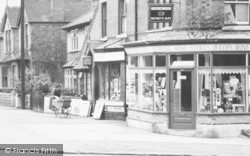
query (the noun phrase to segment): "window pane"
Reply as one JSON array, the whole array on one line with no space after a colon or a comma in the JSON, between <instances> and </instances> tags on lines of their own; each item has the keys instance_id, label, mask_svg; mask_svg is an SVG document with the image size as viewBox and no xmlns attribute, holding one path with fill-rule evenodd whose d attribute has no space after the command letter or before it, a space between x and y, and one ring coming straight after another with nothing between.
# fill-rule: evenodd
<instances>
[{"instance_id":1,"label":"window pane","mask_svg":"<svg viewBox=\"0 0 250 156\"><path fill-rule=\"evenodd\" d=\"M110 99L113 100L120 100L121 98L121 79L120 74L121 76L120 71L120 63L111 63L110 66Z\"/></svg>"},{"instance_id":2,"label":"window pane","mask_svg":"<svg viewBox=\"0 0 250 156\"><path fill-rule=\"evenodd\" d=\"M229 112L235 113L233 112L245 112L245 107L246 99L245 95L246 87L246 74L242 72L234 72L234 73L226 71L224 73L222 69L222 71L223 72L214 74L213 79L214 83L213 90L213 108L216 112L220 113Z\"/></svg>"},{"instance_id":3,"label":"window pane","mask_svg":"<svg viewBox=\"0 0 250 156\"><path fill-rule=\"evenodd\" d=\"M248 112L250 112L250 69L248 69Z\"/></svg>"},{"instance_id":4,"label":"window pane","mask_svg":"<svg viewBox=\"0 0 250 156\"><path fill-rule=\"evenodd\" d=\"M139 60L137 56L133 57L130 57L130 66L133 67L138 67L139 63L139 61L137 60Z\"/></svg>"},{"instance_id":5,"label":"window pane","mask_svg":"<svg viewBox=\"0 0 250 156\"><path fill-rule=\"evenodd\" d=\"M170 57L171 61L171 65L174 63L172 62L179 61L193 61L194 60L194 56L192 55L171 55L171 59Z\"/></svg>"},{"instance_id":6,"label":"window pane","mask_svg":"<svg viewBox=\"0 0 250 156\"><path fill-rule=\"evenodd\" d=\"M129 94L127 95L129 95L128 99L129 101L130 107L135 108L141 108L139 104L139 99L138 101L139 95L139 74L137 73L131 73L130 76L130 83L131 85L129 89Z\"/></svg>"},{"instance_id":7,"label":"window pane","mask_svg":"<svg viewBox=\"0 0 250 156\"><path fill-rule=\"evenodd\" d=\"M105 93L105 99L109 99L109 67L107 62L105 65L104 76L105 80L104 84L105 82L105 91L104 89Z\"/></svg>"},{"instance_id":8,"label":"window pane","mask_svg":"<svg viewBox=\"0 0 250 156\"><path fill-rule=\"evenodd\" d=\"M142 67L152 67L153 65L153 57L151 56L142 56Z\"/></svg>"},{"instance_id":9,"label":"window pane","mask_svg":"<svg viewBox=\"0 0 250 156\"><path fill-rule=\"evenodd\" d=\"M227 24L231 24L236 22L236 15L235 17L236 13L235 15L236 9L235 4L225 4L224 13L225 11L225 23Z\"/></svg>"},{"instance_id":10,"label":"window pane","mask_svg":"<svg viewBox=\"0 0 250 156\"><path fill-rule=\"evenodd\" d=\"M156 55L155 58L155 62L156 66L166 66L166 56L164 55Z\"/></svg>"},{"instance_id":11,"label":"window pane","mask_svg":"<svg viewBox=\"0 0 250 156\"><path fill-rule=\"evenodd\" d=\"M215 54L213 58L213 65L216 66L245 66L246 64L245 54L229 54L231 55L225 54Z\"/></svg>"},{"instance_id":12,"label":"window pane","mask_svg":"<svg viewBox=\"0 0 250 156\"><path fill-rule=\"evenodd\" d=\"M237 22L248 22L248 14L249 4L237 4L236 7L236 14Z\"/></svg>"},{"instance_id":13,"label":"window pane","mask_svg":"<svg viewBox=\"0 0 250 156\"><path fill-rule=\"evenodd\" d=\"M206 67L210 66L210 55L208 54L203 54L199 55L199 66L206 66Z\"/></svg>"},{"instance_id":14,"label":"window pane","mask_svg":"<svg viewBox=\"0 0 250 156\"><path fill-rule=\"evenodd\" d=\"M166 86L166 74L165 72L157 71L155 75L155 109L156 107L155 111L166 112L167 110L167 102L166 97L167 99Z\"/></svg>"},{"instance_id":15,"label":"window pane","mask_svg":"<svg viewBox=\"0 0 250 156\"><path fill-rule=\"evenodd\" d=\"M199 69L198 74L198 93L199 97L198 106L198 112L212 112L210 111L211 105L210 96L211 88L211 77L210 70L208 69Z\"/></svg>"},{"instance_id":16,"label":"window pane","mask_svg":"<svg viewBox=\"0 0 250 156\"><path fill-rule=\"evenodd\" d=\"M142 91L142 100L141 98L142 109L151 110L153 111L153 74L152 74L144 73L146 74L142 74L142 89L141 87Z\"/></svg>"}]
</instances>

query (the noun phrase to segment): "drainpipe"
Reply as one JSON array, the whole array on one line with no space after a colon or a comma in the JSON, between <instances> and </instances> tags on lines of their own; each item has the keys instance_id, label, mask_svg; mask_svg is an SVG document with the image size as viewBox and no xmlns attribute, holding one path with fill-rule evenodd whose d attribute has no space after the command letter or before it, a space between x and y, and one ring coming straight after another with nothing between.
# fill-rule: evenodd
<instances>
[{"instance_id":1,"label":"drainpipe","mask_svg":"<svg viewBox=\"0 0 250 156\"><path fill-rule=\"evenodd\" d=\"M138 0L135 0L135 41L139 40L138 39Z\"/></svg>"}]
</instances>

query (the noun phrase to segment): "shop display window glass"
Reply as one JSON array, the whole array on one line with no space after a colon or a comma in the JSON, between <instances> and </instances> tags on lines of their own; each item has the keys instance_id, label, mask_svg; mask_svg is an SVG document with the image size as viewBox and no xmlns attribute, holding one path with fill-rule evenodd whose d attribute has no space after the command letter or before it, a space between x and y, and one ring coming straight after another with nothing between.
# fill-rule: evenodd
<instances>
[{"instance_id":1,"label":"shop display window glass","mask_svg":"<svg viewBox=\"0 0 250 156\"><path fill-rule=\"evenodd\" d=\"M166 81L166 72L163 70L164 71L156 70L155 77L155 95L154 93L155 101L155 111L162 112L167 112L167 98Z\"/></svg>"},{"instance_id":2,"label":"shop display window glass","mask_svg":"<svg viewBox=\"0 0 250 156\"><path fill-rule=\"evenodd\" d=\"M106 63L102 64L99 69L100 79L100 94L98 95L102 96L100 97L108 100L121 100L121 80L120 67L120 63L113 62L111 63Z\"/></svg>"},{"instance_id":3,"label":"shop display window glass","mask_svg":"<svg viewBox=\"0 0 250 156\"><path fill-rule=\"evenodd\" d=\"M130 67L139 67L139 57L137 56L133 56L135 57L130 57Z\"/></svg>"},{"instance_id":4,"label":"shop display window glass","mask_svg":"<svg viewBox=\"0 0 250 156\"><path fill-rule=\"evenodd\" d=\"M120 64L118 63L110 63L110 82L109 80L110 84L110 99L113 100L120 100L121 98L121 85L120 68Z\"/></svg>"},{"instance_id":5,"label":"shop display window glass","mask_svg":"<svg viewBox=\"0 0 250 156\"><path fill-rule=\"evenodd\" d=\"M139 74L137 73L131 73L130 76L130 88L128 90L127 95L128 100L127 100L130 105L131 108L136 108L140 109L142 107L139 104L139 99L138 101L139 97Z\"/></svg>"},{"instance_id":6,"label":"shop display window glass","mask_svg":"<svg viewBox=\"0 0 250 156\"><path fill-rule=\"evenodd\" d=\"M153 74L151 73L143 73L141 78L141 82L142 86L141 87L142 95L141 99L142 109L149 110L153 111L153 80L154 82Z\"/></svg>"},{"instance_id":7,"label":"shop display window glass","mask_svg":"<svg viewBox=\"0 0 250 156\"><path fill-rule=\"evenodd\" d=\"M141 57L142 65L141 63L142 67L153 67L153 56L151 55L149 56L143 56Z\"/></svg>"},{"instance_id":8,"label":"shop display window glass","mask_svg":"<svg viewBox=\"0 0 250 156\"><path fill-rule=\"evenodd\" d=\"M210 69L199 69L198 72L198 104L198 112L206 113L210 113L211 107L210 95L211 91L211 74Z\"/></svg>"},{"instance_id":9,"label":"shop display window glass","mask_svg":"<svg viewBox=\"0 0 250 156\"><path fill-rule=\"evenodd\" d=\"M213 59L213 65L216 66L246 66L246 58L245 54L229 54L231 55L225 54L214 54Z\"/></svg>"},{"instance_id":10,"label":"shop display window glass","mask_svg":"<svg viewBox=\"0 0 250 156\"><path fill-rule=\"evenodd\" d=\"M248 69L248 112L250 112L250 69Z\"/></svg>"},{"instance_id":11,"label":"shop display window glass","mask_svg":"<svg viewBox=\"0 0 250 156\"><path fill-rule=\"evenodd\" d=\"M210 65L210 54L200 54L198 58L199 59L198 62L198 66L200 66L209 67Z\"/></svg>"},{"instance_id":12,"label":"shop display window glass","mask_svg":"<svg viewBox=\"0 0 250 156\"><path fill-rule=\"evenodd\" d=\"M241 113L247 111L245 110L246 96L245 98L246 90L246 69L214 69L213 76L213 95L212 93L213 99L213 112L218 113L223 113L227 112L232 113Z\"/></svg>"},{"instance_id":13,"label":"shop display window glass","mask_svg":"<svg viewBox=\"0 0 250 156\"><path fill-rule=\"evenodd\" d=\"M156 55L155 58L155 66L158 67L162 67L166 66L166 55Z\"/></svg>"},{"instance_id":14,"label":"shop display window glass","mask_svg":"<svg viewBox=\"0 0 250 156\"><path fill-rule=\"evenodd\" d=\"M171 64L172 66L174 62L183 61L194 61L194 55L171 55L170 61L171 59Z\"/></svg>"}]
</instances>

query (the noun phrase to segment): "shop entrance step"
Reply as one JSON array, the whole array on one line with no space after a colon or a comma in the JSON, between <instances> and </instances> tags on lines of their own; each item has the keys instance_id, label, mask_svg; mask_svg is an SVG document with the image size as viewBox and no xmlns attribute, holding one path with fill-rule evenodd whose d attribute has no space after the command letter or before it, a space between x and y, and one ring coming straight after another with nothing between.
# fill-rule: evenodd
<instances>
[{"instance_id":1,"label":"shop entrance step","mask_svg":"<svg viewBox=\"0 0 250 156\"><path fill-rule=\"evenodd\" d=\"M191 137L197 137L197 131L195 130L190 130L176 129L168 129L167 132L168 135L180 136Z\"/></svg>"}]
</instances>

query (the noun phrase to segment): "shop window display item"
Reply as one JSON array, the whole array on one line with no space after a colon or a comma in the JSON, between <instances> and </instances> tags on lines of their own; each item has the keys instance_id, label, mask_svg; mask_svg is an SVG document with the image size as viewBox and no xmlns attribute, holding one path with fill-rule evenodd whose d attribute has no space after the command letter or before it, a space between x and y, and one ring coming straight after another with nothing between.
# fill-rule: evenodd
<instances>
[{"instance_id":1,"label":"shop window display item","mask_svg":"<svg viewBox=\"0 0 250 156\"><path fill-rule=\"evenodd\" d=\"M142 108L148 110L153 110L153 75L151 74L143 74L144 82L143 80L142 87L142 98L141 100L142 104Z\"/></svg>"},{"instance_id":2,"label":"shop window display item","mask_svg":"<svg viewBox=\"0 0 250 156\"><path fill-rule=\"evenodd\" d=\"M166 74L162 73L163 74L157 73L155 79L155 107L156 111L162 111L166 112L167 111L166 96L167 98L166 91Z\"/></svg>"}]
</instances>

